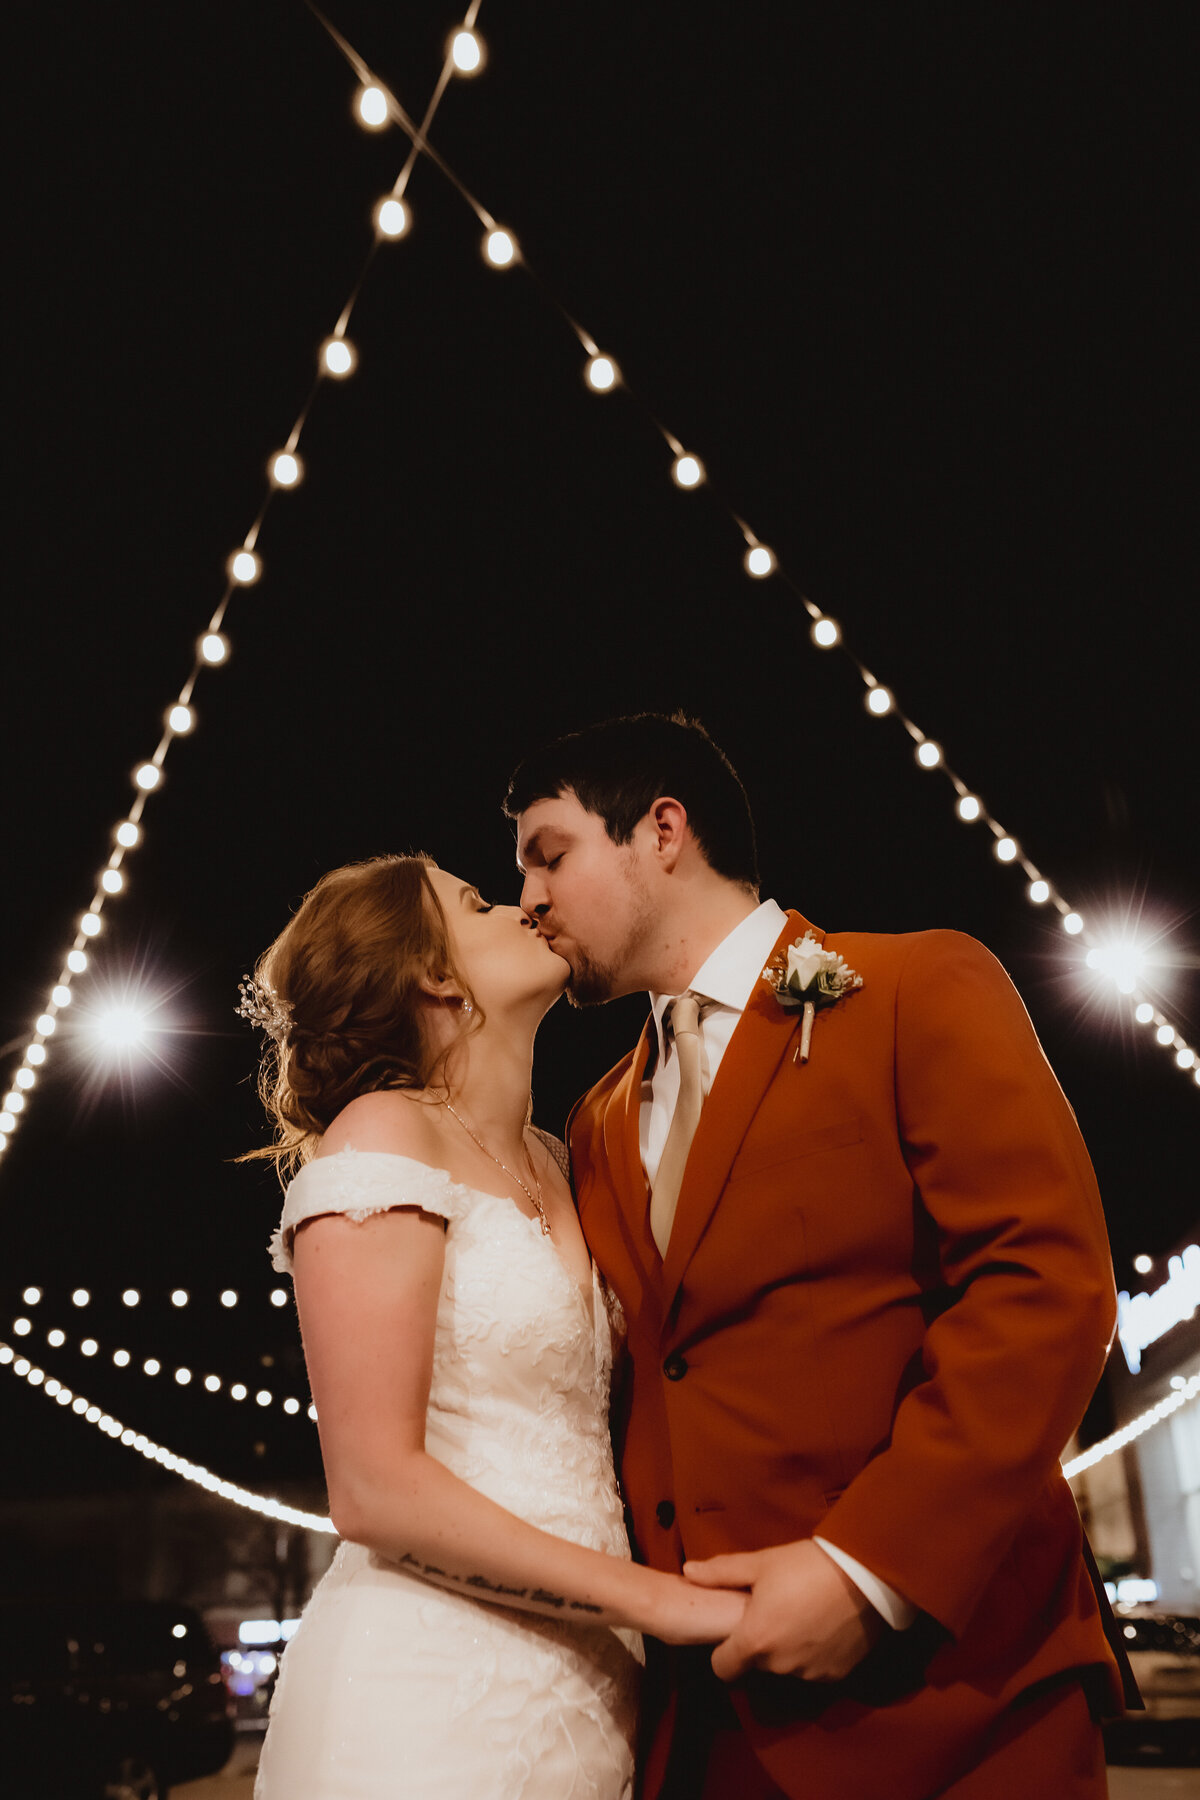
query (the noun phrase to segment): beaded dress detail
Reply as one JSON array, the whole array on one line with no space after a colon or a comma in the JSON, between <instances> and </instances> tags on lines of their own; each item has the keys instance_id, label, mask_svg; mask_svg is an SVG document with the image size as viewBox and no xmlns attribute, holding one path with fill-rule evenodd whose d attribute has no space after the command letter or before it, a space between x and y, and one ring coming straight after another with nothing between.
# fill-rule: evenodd
<instances>
[{"instance_id":1,"label":"beaded dress detail","mask_svg":"<svg viewBox=\"0 0 1200 1800\"><path fill-rule=\"evenodd\" d=\"M257 1800L604 1800L630 1800L641 1644L637 1634L517 1612L439 1588L357 1544L343 1540L283 1656L254 1794ZM621 1321L595 1271L585 1292L534 1219L526 1218L510 1199L455 1183L447 1173L403 1156L347 1149L307 1164L289 1186L271 1249L276 1270L290 1272L293 1231L306 1219L337 1212L356 1220L399 1207L413 1207L446 1220L445 1266L439 1299L426 1433L427 1450L464 1481L531 1524L581 1545L626 1558L629 1552L609 1440L608 1409L613 1343Z\"/></svg>"}]
</instances>

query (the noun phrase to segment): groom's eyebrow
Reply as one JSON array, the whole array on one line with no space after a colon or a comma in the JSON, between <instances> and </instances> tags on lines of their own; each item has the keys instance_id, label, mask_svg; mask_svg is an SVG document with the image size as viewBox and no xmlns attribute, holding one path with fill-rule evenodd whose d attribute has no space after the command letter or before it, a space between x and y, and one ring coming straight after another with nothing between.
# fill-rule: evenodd
<instances>
[{"instance_id":1,"label":"groom's eyebrow","mask_svg":"<svg viewBox=\"0 0 1200 1800\"><path fill-rule=\"evenodd\" d=\"M518 869L524 872L529 862L537 858L540 853L540 843L544 827L535 831L526 842L523 850L518 846L516 852L516 861Z\"/></svg>"}]
</instances>

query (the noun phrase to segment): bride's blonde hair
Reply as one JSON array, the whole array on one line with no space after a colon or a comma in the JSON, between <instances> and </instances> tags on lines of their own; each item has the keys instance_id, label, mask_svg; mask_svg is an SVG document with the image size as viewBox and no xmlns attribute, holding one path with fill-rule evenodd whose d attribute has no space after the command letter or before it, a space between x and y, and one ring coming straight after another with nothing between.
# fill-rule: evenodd
<instances>
[{"instance_id":1,"label":"bride's blonde hair","mask_svg":"<svg viewBox=\"0 0 1200 1800\"><path fill-rule=\"evenodd\" d=\"M382 1089L423 1089L437 1073L422 1025L422 980L427 976L451 975L472 1004L470 1030L482 1023L482 1016L455 965L445 916L426 871L432 859L419 854L384 856L338 868L325 875L307 895L287 926L257 961L249 1009L269 1033L258 1080L258 1092L275 1127L275 1142L239 1160L271 1157L285 1180L310 1158L333 1119L354 1097Z\"/></svg>"}]
</instances>

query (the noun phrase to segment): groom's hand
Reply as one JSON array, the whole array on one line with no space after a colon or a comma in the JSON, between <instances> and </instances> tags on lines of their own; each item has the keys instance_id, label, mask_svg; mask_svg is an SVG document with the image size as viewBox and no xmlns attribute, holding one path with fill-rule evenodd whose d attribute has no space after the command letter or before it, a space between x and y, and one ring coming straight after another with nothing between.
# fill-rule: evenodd
<instances>
[{"instance_id":1,"label":"groom's hand","mask_svg":"<svg viewBox=\"0 0 1200 1800\"><path fill-rule=\"evenodd\" d=\"M884 1629L883 1620L841 1568L812 1541L807 1540L756 1552L727 1554L683 1565L686 1578L700 1586L748 1589L750 1597L739 1626L712 1654L712 1668L720 1679L733 1682L753 1667L813 1681L836 1681L847 1675L875 1644Z\"/></svg>"}]
</instances>

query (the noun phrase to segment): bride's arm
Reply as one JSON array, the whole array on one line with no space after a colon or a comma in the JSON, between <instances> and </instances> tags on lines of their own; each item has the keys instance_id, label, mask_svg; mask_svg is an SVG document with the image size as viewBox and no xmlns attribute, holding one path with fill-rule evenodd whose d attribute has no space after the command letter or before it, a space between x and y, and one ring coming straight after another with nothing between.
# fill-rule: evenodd
<instances>
[{"instance_id":1,"label":"bride's arm","mask_svg":"<svg viewBox=\"0 0 1200 1800\"><path fill-rule=\"evenodd\" d=\"M696 1588L680 1578L567 1542L524 1522L459 1479L424 1449L424 1434L444 1252L443 1221L415 1210L397 1210L355 1222L340 1215L319 1216L297 1230L294 1247L295 1287L309 1375L316 1404L333 1523L342 1536L472 1597L544 1615L637 1628L671 1642L712 1643L728 1637L746 1604L742 1593Z\"/></svg>"}]
</instances>

